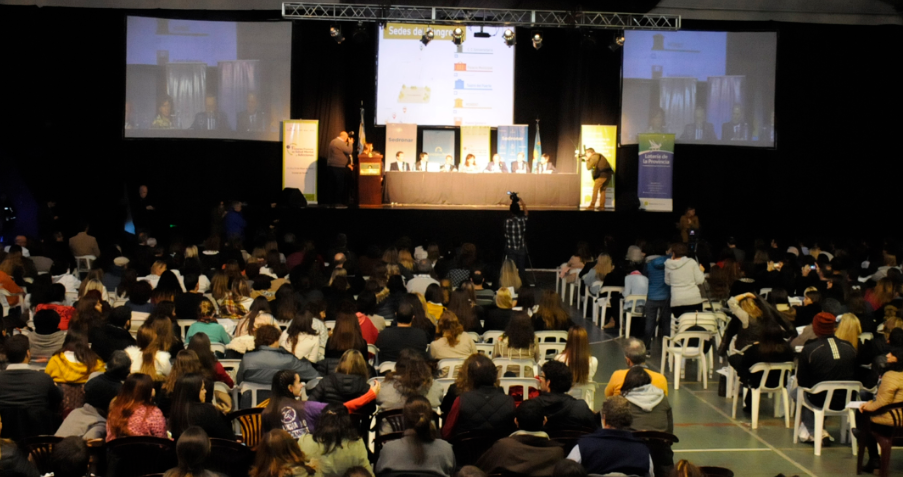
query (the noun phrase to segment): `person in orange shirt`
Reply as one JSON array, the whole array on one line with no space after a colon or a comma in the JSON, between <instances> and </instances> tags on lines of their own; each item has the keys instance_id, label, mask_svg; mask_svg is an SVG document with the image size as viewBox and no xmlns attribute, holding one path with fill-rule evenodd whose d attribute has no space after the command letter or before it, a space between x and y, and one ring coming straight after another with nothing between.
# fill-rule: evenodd
<instances>
[{"instance_id":1,"label":"person in orange shirt","mask_svg":"<svg viewBox=\"0 0 903 477\"><path fill-rule=\"evenodd\" d=\"M626 361L628 368L638 366L645 368L651 379L651 384L656 387L663 390L666 396L668 395L668 385L666 377L664 375L648 369L645 364L646 356L646 347L642 340L635 338L630 338L627 342L624 349ZM605 390L605 396L608 397L620 394L620 390L626 376L628 369L614 371Z\"/></svg>"},{"instance_id":2,"label":"person in orange shirt","mask_svg":"<svg viewBox=\"0 0 903 477\"><path fill-rule=\"evenodd\" d=\"M20 299L17 295L23 293L23 289L17 285L11 276L0 270L0 287L10 293L10 296L6 296L7 303L11 306L18 305Z\"/></svg>"}]
</instances>

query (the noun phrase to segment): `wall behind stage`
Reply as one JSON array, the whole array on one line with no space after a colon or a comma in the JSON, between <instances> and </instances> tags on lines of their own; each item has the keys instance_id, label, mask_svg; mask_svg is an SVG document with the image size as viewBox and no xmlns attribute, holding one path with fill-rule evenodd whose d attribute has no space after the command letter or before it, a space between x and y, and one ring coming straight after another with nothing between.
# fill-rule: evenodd
<instances>
[{"instance_id":1,"label":"wall behind stage","mask_svg":"<svg viewBox=\"0 0 903 477\"><path fill-rule=\"evenodd\" d=\"M150 13L174 18L279 21L278 12L141 11L22 7L0 5L0 40L5 44L3 113L0 117L0 166L14 164L36 197L56 196L71 212L101 224L117 225L109 219L120 213L124 181L130 191L146 181L176 226L194 235L206 234L210 208L220 200L241 199L262 207L278 193L282 158L279 143L181 139L123 140L121 130L124 97L125 15ZM777 97L778 149L768 150L712 146L678 145L675 152L674 193L676 212L694 203L704 222L738 234L851 235L896 232L895 224L887 219L896 203L903 162L884 159L889 139L899 137L903 99L890 69L887 46L903 44L903 28L821 25L684 21L684 29L778 30ZM530 125L529 147L532 151L536 120L539 116L544 152L550 152L561 171L576 171L573 155L581 124L615 124L619 116L621 55L608 49L609 35L601 31L593 48L575 31L546 29L543 49L533 50L527 29L518 29L519 42L515 58L515 123ZM292 118L319 118L321 152L339 129L357 130L360 105L363 100L368 140L384 145L385 128L374 128L376 52L376 25L368 25L369 42L354 42L354 24L343 24L346 41L338 46L327 36L328 22L296 22L293 27ZM636 146L618 151L618 209L628 208L636 189Z\"/></svg>"}]
</instances>

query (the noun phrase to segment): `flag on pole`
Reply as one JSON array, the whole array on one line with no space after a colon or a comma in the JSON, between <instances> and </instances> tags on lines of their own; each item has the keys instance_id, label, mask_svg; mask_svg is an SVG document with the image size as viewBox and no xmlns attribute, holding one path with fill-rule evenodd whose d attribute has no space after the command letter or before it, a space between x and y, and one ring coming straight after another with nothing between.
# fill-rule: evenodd
<instances>
[{"instance_id":1,"label":"flag on pole","mask_svg":"<svg viewBox=\"0 0 903 477\"><path fill-rule=\"evenodd\" d=\"M358 154L363 154L364 146L366 142L366 138L364 124L364 109L362 106L360 109L361 116L360 114L360 122L358 135L359 139Z\"/></svg>"},{"instance_id":2,"label":"flag on pole","mask_svg":"<svg viewBox=\"0 0 903 477\"><path fill-rule=\"evenodd\" d=\"M542 154L542 150L541 143L539 125L539 121L537 118L536 122L537 126L536 127L536 133L533 151L533 160L535 161L539 160Z\"/></svg>"}]
</instances>

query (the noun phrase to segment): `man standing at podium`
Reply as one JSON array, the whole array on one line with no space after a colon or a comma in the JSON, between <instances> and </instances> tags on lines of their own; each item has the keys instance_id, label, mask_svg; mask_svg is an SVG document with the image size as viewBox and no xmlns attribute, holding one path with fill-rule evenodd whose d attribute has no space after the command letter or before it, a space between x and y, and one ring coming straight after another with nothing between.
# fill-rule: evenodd
<instances>
[{"instance_id":1,"label":"man standing at podium","mask_svg":"<svg viewBox=\"0 0 903 477\"><path fill-rule=\"evenodd\" d=\"M349 137L347 131L342 131L338 136L330 142L328 149L327 166L333 181L333 203L338 206L345 207L347 200L345 186L347 171L352 170L352 165L349 159L349 155L353 153L353 146L354 139Z\"/></svg>"}]
</instances>

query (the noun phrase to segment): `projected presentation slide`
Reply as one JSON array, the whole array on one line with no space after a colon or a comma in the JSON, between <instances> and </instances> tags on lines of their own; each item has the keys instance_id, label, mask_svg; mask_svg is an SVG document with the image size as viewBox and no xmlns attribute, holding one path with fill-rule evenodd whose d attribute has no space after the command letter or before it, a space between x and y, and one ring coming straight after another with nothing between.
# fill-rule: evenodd
<instances>
[{"instance_id":1,"label":"projected presentation slide","mask_svg":"<svg viewBox=\"0 0 903 477\"><path fill-rule=\"evenodd\" d=\"M771 32L633 31L626 31L623 53L621 144L636 144L638 133L673 133L677 143L732 145L774 147L776 138L774 111L776 45L776 34Z\"/></svg>"},{"instance_id":2,"label":"projected presentation slide","mask_svg":"<svg viewBox=\"0 0 903 477\"><path fill-rule=\"evenodd\" d=\"M279 141L281 121L289 118L291 42L291 24L287 22L224 22L179 20L128 16L126 55L126 97L124 116L124 137L175 137L239 139Z\"/></svg>"},{"instance_id":3,"label":"projected presentation slide","mask_svg":"<svg viewBox=\"0 0 903 477\"><path fill-rule=\"evenodd\" d=\"M514 46L508 47L502 37L505 28L485 27L481 30L489 37L478 37L481 33L480 27L465 27L462 45L455 45L452 39L453 26L431 26L435 38L425 46L421 40L428 25L389 23L379 31L379 44L377 90L377 124L396 123L411 123L427 126L487 126L510 125L513 121Z\"/></svg>"}]
</instances>

